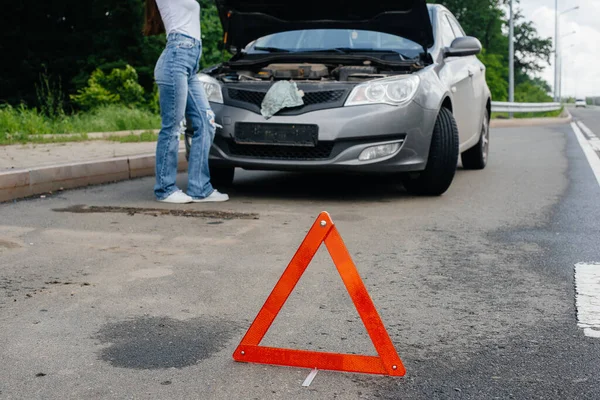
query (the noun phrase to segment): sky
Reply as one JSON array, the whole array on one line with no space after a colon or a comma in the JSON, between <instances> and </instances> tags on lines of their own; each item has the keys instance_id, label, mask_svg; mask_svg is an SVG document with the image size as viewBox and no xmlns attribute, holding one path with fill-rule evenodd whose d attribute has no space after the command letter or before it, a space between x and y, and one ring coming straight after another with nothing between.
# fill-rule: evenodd
<instances>
[{"instance_id":1,"label":"sky","mask_svg":"<svg viewBox=\"0 0 600 400\"><path fill-rule=\"evenodd\" d=\"M581 8L561 15L559 25L559 36L568 35L562 38L562 55L563 59L562 76L562 96L600 96L600 0L558 0L558 7L560 12L564 11L576 6ZM555 0L520 0L516 7L521 9L524 16L533 21L541 37L551 37L554 41L555 31ZM554 87L554 66L549 66L539 75ZM574 30L577 33L571 34Z\"/></svg>"}]
</instances>

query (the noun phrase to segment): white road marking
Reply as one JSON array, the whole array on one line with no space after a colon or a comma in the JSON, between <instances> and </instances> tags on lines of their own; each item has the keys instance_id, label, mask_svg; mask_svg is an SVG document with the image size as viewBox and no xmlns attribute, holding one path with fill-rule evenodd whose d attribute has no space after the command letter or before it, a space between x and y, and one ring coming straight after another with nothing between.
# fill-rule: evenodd
<instances>
[{"instance_id":1,"label":"white road marking","mask_svg":"<svg viewBox=\"0 0 600 400\"><path fill-rule=\"evenodd\" d=\"M577 123L580 128L587 137L588 137L590 144L595 151L600 152L600 138L586 126L583 122L579 121Z\"/></svg>"},{"instance_id":2,"label":"white road marking","mask_svg":"<svg viewBox=\"0 0 600 400\"><path fill-rule=\"evenodd\" d=\"M310 385L316 376L318 371L317 369L313 369L309 374L301 386L306 387L310 386Z\"/></svg>"},{"instance_id":3,"label":"white road marking","mask_svg":"<svg viewBox=\"0 0 600 400\"><path fill-rule=\"evenodd\" d=\"M597 135L588 128L583 122L579 121L577 121L577 123L583 132L591 139L595 137L597 137Z\"/></svg>"},{"instance_id":4,"label":"white road marking","mask_svg":"<svg viewBox=\"0 0 600 400\"><path fill-rule=\"evenodd\" d=\"M577 263L575 267L576 302L578 321L578 326L584 330L584 335L589 337L600 338L600 263Z\"/></svg>"},{"instance_id":5,"label":"white road marking","mask_svg":"<svg viewBox=\"0 0 600 400\"><path fill-rule=\"evenodd\" d=\"M577 263L575 267L576 302L578 321L578 326L584 330L584 335L589 337L600 338L600 263ZM600 139L579 120L577 124L571 123L572 128L581 147L594 174L599 185L600 185L600 159L598 155L595 151L600 151ZM583 134L582 129L589 138L589 141Z\"/></svg>"},{"instance_id":6,"label":"white road marking","mask_svg":"<svg viewBox=\"0 0 600 400\"><path fill-rule=\"evenodd\" d=\"M600 159L594 150L594 149L588 140L587 140L577 124L571 122L571 126L582 149L593 172L599 185L600 185Z\"/></svg>"}]
</instances>

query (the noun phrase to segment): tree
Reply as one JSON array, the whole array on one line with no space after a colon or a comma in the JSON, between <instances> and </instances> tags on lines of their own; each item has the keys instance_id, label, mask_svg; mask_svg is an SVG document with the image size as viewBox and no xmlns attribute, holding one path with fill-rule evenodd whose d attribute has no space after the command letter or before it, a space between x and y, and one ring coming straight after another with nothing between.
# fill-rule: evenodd
<instances>
[{"instance_id":1,"label":"tree","mask_svg":"<svg viewBox=\"0 0 600 400\"><path fill-rule=\"evenodd\" d=\"M201 24L203 45L202 64L203 67L208 67L229 58L231 55L223 53L218 47L218 44L222 42L223 36L223 31L214 0L201 0L202 16Z\"/></svg>"},{"instance_id":2,"label":"tree","mask_svg":"<svg viewBox=\"0 0 600 400\"><path fill-rule=\"evenodd\" d=\"M537 30L531 21L521 21L525 18L518 11L515 15L515 26L514 30L515 42L515 60L516 82L521 83L534 78L537 73L541 72L550 61L550 57L552 53L552 39L548 38L544 39L539 36ZM539 79L534 82L540 83L543 82Z\"/></svg>"},{"instance_id":3,"label":"tree","mask_svg":"<svg viewBox=\"0 0 600 400\"><path fill-rule=\"evenodd\" d=\"M92 73L98 69L108 75L114 68L122 69L129 65L135 68L148 101L154 91L154 66L165 46L165 35L146 37L142 35L144 0L60 0L41 2L34 0L23 0L11 4L11 11L0 14L4 38L0 43L0 51L5 61L0 64L0 102L15 104L23 102L29 105L40 105L36 95L36 88L42 73L49 83L45 89L62 91L54 98L65 99L86 86ZM496 98L502 98L502 79L506 80L508 39L503 32L506 16L503 7L507 0L434 0L445 5L456 15L467 34L479 37L486 51L480 57L488 67L488 80ZM517 59L515 66L517 83L529 82L546 90L541 80L533 79L550 57L551 39L541 39L532 24L517 13L518 22L515 29ZM224 37L214 0L198 0L201 5L203 53L201 60L202 68L228 59L230 55L220 50L218 44Z\"/></svg>"},{"instance_id":4,"label":"tree","mask_svg":"<svg viewBox=\"0 0 600 400\"><path fill-rule=\"evenodd\" d=\"M515 101L518 102L551 102L552 99L544 89L529 81L519 84L515 88Z\"/></svg>"},{"instance_id":5,"label":"tree","mask_svg":"<svg viewBox=\"0 0 600 400\"><path fill-rule=\"evenodd\" d=\"M73 93L85 85L91 73L98 68L107 72L116 67L131 65L138 71L142 85L147 89L152 89L153 64L164 47L164 37L145 38L141 33L143 21L143 0L65 0L49 2L40 2L33 0L24 0L13 4L10 13L3 13L3 37L0 50L8 62L2 63L0 81L2 89L0 101L15 103L23 101L31 105L35 104L34 84L43 68L47 67L48 74L55 79L60 76L63 88L67 93Z\"/></svg>"},{"instance_id":6,"label":"tree","mask_svg":"<svg viewBox=\"0 0 600 400\"><path fill-rule=\"evenodd\" d=\"M508 18L503 9L508 0L427 0L431 2L440 3L448 8L454 14L461 24L467 35L476 36L481 42L486 51L479 57L487 68L487 80L495 100L505 100L508 96L508 37L502 30L508 26ZM514 14L515 26L515 82L517 86L522 84L529 83L520 88L535 87L546 93L550 91L549 85L540 78L535 75L544 69L545 63L549 63L552 50L552 40L548 38L541 38L532 22L526 20L520 11Z\"/></svg>"},{"instance_id":7,"label":"tree","mask_svg":"<svg viewBox=\"0 0 600 400\"><path fill-rule=\"evenodd\" d=\"M46 70L51 81L60 80L65 93L74 93L85 86L92 72L98 69L108 74L115 68L124 68L129 64L137 71L140 83L148 93L152 92L154 81L154 66L165 46L165 35L143 37L144 0L62 0L41 2L34 0L22 0L11 5L11 11L0 14L4 38L0 43L0 50L5 61L0 65L0 102L36 104L35 85L40 79L40 73ZM203 65L209 65L221 60L222 55L217 46L222 37L222 31L214 0L200 0L202 8Z\"/></svg>"},{"instance_id":8,"label":"tree","mask_svg":"<svg viewBox=\"0 0 600 400\"><path fill-rule=\"evenodd\" d=\"M507 101L508 84L507 80L508 74L508 68L505 59L501 56L497 54L490 54L484 48L482 52L478 57L482 63L486 66L486 80L491 92L492 98L495 101Z\"/></svg>"},{"instance_id":9,"label":"tree","mask_svg":"<svg viewBox=\"0 0 600 400\"><path fill-rule=\"evenodd\" d=\"M507 0L428 0L429 3L436 3L441 4L448 8L461 24L467 35L477 37L481 42L483 47L487 49L489 53L497 54L502 53L508 48L508 41L502 30L505 18L505 14L501 7Z\"/></svg>"}]
</instances>

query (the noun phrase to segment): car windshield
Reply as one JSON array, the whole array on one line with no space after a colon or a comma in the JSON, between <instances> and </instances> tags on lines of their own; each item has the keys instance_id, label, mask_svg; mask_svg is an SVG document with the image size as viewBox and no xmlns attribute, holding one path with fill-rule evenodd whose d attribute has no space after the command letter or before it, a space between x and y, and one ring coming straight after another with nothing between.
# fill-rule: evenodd
<instances>
[{"instance_id":1,"label":"car windshield","mask_svg":"<svg viewBox=\"0 0 600 400\"><path fill-rule=\"evenodd\" d=\"M395 52L410 58L418 57L422 50L422 46L405 38L385 33L364 30L342 29L310 29L282 32L262 37L249 45L245 51L249 54L280 52L293 52L330 51L346 53L359 52Z\"/></svg>"}]
</instances>

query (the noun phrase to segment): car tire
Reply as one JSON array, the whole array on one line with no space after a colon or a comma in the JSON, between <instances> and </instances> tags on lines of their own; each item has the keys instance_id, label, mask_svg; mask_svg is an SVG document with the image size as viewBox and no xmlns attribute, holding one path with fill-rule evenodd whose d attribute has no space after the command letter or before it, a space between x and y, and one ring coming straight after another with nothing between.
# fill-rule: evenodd
<instances>
[{"instance_id":1,"label":"car tire","mask_svg":"<svg viewBox=\"0 0 600 400\"><path fill-rule=\"evenodd\" d=\"M464 169L473 170L480 170L485 168L487 164L489 156L489 114L486 112L483 119L481 130L480 140L478 141L477 145L466 151L461 154L462 165Z\"/></svg>"},{"instance_id":2,"label":"car tire","mask_svg":"<svg viewBox=\"0 0 600 400\"><path fill-rule=\"evenodd\" d=\"M231 187L233 184L235 173L235 167L229 166L219 166L209 165L211 185L217 188L227 187Z\"/></svg>"},{"instance_id":3,"label":"car tire","mask_svg":"<svg viewBox=\"0 0 600 400\"><path fill-rule=\"evenodd\" d=\"M432 137L427 163L425 169L416 175L411 174L404 176L403 183L408 192L418 195L435 196L439 196L446 192L450 186L455 176L458 161L459 147L459 143L458 130L455 119L451 111L446 108L442 108L439 113L434 127Z\"/></svg>"}]
</instances>

